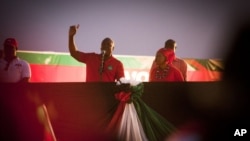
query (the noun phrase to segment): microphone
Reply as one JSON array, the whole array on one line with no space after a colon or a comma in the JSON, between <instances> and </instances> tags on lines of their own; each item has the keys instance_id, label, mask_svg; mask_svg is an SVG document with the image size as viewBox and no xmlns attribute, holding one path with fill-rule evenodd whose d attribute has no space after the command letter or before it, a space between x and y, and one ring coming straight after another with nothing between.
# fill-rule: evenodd
<instances>
[{"instance_id":1,"label":"microphone","mask_svg":"<svg viewBox=\"0 0 250 141\"><path fill-rule=\"evenodd\" d=\"M104 58L106 51L104 50L101 51L102 57L101 64L100 68L99 73L102 74L104 66Z\"/></svg>"},{"instance_id":2,"label":"microphone","mask_svg":"<svg viewBox=\"0 0 250 141\"><path fill-rule=\"evenodd\" d=\"M103 50L101 52L102 56L104 56L106 52L107 51Z\"/></svg>"}]
</instances>

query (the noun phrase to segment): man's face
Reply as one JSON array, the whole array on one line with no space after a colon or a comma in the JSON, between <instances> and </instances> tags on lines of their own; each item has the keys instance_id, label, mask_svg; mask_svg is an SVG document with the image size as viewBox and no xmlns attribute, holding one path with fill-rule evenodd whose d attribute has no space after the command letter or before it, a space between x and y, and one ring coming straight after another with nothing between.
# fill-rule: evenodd
<instances>
[{"instance_id":1,"label":"man's face","mask_svg":"<svg viewBox=\"0 0 250 141\"><path fill-rule=\"evenodd\" d=\"M16 47L15 46L7 45L5 46L4 47L4 56L8 58L9 57L15 57L16 55Z\"/></svg>"},{"instance_id":2,"label":"man's face","mask_svg":"<svg viewBox=\"0 0 250 141\"><path fill-rule=\"evenodd\" d=\"M177 44L175 42L174 44L173 51L175 52L177 48Z\"/></svg>"},{"instance_id":3,"label":"man's face","mask_svg":"<svg viewBox=\"0 0 250 141\"><path fill-rule=\"evenodd\" d=\"M105 56L109 56L113 54L112 53L114 49L114 45L113 41L109 40L105 40L102 42L101 49L101 50L105 50Z\"/></svg>"}]
</instances>

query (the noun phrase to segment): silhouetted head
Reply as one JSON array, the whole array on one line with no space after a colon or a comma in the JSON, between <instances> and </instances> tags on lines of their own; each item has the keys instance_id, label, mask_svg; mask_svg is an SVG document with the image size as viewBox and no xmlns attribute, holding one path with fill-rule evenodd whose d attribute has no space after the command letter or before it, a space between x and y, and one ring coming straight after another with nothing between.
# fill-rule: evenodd
<instances>
[{"instance_id":1,"label":"silhouetted head","mask_svg":"<svg viewBox=\"0 0 250 141\"><path fill-rule=\"evenodd\" d=\"M101 51L105 51L105 56L111 56L114 49L114 41L110 38L106 37L108 38L103 39L103 40L101 44Z\"/></svg>"},{"instance_id":2,"label":"silhouetted head","mask_svg":"<svg viewBox=\"0 0 250 141\"><path fill-rule=\"evenodd\" d=\"M4 56L7 58L12 58L16 56L16 52L18 48L18 44L16 39L14 38L7 38L4 42L3 44L4 48Z\"/></svg>"},{"instance_id":3,"label":"silhouetted head","mask_svg":"<svg viewBox=\"0 0 250 141\"><path fill-rule=\"evenodd\" d=\"M172 39L168 39L165 43L165 44L164 48L169 49L175 50L174 51L174 53L177 47L177 44L175 40Z\"/></svg>"}]
</instances>

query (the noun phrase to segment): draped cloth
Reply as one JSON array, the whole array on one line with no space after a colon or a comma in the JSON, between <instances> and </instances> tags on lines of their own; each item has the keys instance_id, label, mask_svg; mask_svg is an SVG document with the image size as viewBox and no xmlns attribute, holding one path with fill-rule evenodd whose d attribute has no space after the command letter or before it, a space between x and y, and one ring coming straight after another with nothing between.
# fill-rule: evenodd
<instances>
[{"instance_id":1,"label":"draped cloth","mask_svg":"<svg viewBox=\"0 0 250 141\"><path fill-rule=\"evenodd\" d=\"M115 94L115 98L120 101L120 102L106 130L111 133L116 134L118 139L122 141L162 141L168 137L171 133L175 131L175 127L168 121L163 117L151 108L145 103L142 101L141 97L143 93L144 87L143 83L140 83L134 86L129 85L129 91L125 90L119 92Z\"/></svg>"}]
</instances>

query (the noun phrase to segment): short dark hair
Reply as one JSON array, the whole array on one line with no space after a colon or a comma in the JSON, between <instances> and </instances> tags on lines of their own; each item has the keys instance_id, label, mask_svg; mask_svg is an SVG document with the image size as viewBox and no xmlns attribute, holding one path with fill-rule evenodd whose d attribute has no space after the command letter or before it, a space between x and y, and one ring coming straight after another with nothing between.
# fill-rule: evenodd
<instances>
[{"instance_id":1,"label":"short dark hair","mask_svg":"<svg viewBox=\"0 0 250 141\"><path fill-rule=\"evenodd\" d=\"M18 47L18 43L16 39L14 38L7 38L6 40L5 38L4 44L3 42L4 47L8 47L11 46L15 47L16 51Z\"/></svg>"},{"instance_id":2,"label":"short dark hair","mask_svg":"<svg viewBox=\"0 0 250 141\"><path fill-rule=\"evenodd\" d=\"M103 39L101 44L104 44L102 43L109 41L110 43L111 41L114 47L115 42L114 44L114 42L111 38L107 37Z\"/></svg>"},{"instance_id":3,"label":"short dark hair","mask_svg":"<svg viewBox=\"0 0 250 141\"><path fill-rule=\"evenodd\" d=\"M165 43L164 49L165 48L167 48L174 49L176 41L172 39L168 39Z\"/></svg>"}]
</instances>

